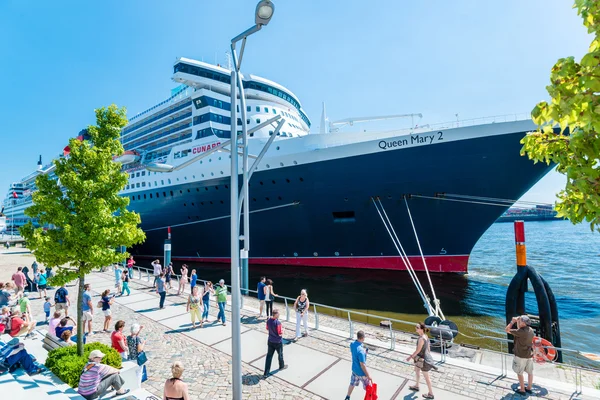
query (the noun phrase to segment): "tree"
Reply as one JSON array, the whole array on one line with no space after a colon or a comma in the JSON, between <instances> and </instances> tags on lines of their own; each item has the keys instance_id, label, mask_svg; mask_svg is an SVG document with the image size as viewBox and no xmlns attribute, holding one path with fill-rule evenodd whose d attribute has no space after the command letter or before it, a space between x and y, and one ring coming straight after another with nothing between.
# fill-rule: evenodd
<instances>
[{"instance_id":1,"label":"tree","mask_svg":"<svg viewBox=\"0 0 600 400\"><path fill-rule=\"evenodd\" d=\"M556 208L560 216L565 216L575 224L584 221L590 222L590 229L600 231L600 3L596 0L575 0L575 6L589 32L593 37L588 53L578 63L571 57L559 59L551 70L550 85L546 87L551 99L550 103L543 101L536 105L532 112L533 121L539 126L538 130L526 136L522 141L523 147L522 152L535 162L558 163L557 170L567 176L566 188L559 193Z\"/></svg>"},{"instance_id":2,"label":"tree","mask_svg":"<svg viewBox=\"0 0 600 400\"><path fill-rule=\"evenodd\" d=\"M89 140L69 139L70 154L53 161L57 180L47 175L41 175L36 178L37 191L33 193L33 205L24 211L29 217L38 219L41 227L35 228L30 221L20 231L38 260L47 265L61 266L51 281L58 286L79 278L77 310L77 335L78 355L83 355L82 299L85 276L94 269L125 260L128 253L118 253L119 246L131 246L145 240L145 234L138 227L140 220L139 215L126 209L130 198L118 196L128 181L128 175L121 171L121 164L113 162L113 156L123 154L123 148L119 140L120 131L127 123L125 109L112 106L95 110L98 125L88 127Z\"/></svg>"}]
</instances>

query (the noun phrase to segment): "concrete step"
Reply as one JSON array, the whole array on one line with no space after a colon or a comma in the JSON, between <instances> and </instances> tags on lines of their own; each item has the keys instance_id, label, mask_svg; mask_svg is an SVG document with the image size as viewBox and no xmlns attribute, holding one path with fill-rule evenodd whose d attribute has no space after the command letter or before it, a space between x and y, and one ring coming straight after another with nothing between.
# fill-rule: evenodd
<instances>
[{"instance_id":1,"label":"concrete step","mask_svg":"<svg viewBox=\"0 0 600 400\"><path fill-rule=\"evenodd\" d=\"M60 389L53 385L53 383L40 374L32 376L29 376L23 369L19 368L12 375L16 381L26 393L29 399L41 399L64 400L68 399Z\"/></svg>"},{"instance_id":2,"label":"concrete step","mask_svg":"<svg viewBox=\"0 0 600 400\"><path fill-rule=\"evenodd\" d=\"M28 393L24 389L10 373L5 373L0 376L0 388L1 392L6 394L10 393L11 400L28 400L32 399Z\"/></svg>"}]
</instances>

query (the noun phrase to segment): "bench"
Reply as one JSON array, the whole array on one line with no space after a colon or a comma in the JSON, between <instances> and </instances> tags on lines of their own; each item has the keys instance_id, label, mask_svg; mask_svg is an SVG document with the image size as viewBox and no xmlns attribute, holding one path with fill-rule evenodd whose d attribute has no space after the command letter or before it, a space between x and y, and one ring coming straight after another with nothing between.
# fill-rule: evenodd
<instances>
[{"instance_id":1,"label":"bench","mask_svg":"<svg viewBox=\"0 0 600 400\"><path fill-rule=\"evenodd\" d=\"M49 333L46 333L46 334L43 340L43 348L49 352L55 349L56 349L69 346L68 345L68 344L60 339L56 336Z\"/></svg>"}]
</instances>

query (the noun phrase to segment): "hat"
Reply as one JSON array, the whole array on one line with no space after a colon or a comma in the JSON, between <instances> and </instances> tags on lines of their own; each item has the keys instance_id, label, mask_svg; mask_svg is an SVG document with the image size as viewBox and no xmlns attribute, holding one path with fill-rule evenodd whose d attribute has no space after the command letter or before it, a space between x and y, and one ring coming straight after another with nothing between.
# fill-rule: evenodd
<instances>
[{"instance_id":1,"label":"hat","mask_svg":"<svg viewBox=\"0 0 600 400\"><path fill-rule=\"evenodd\" d=\"M522 322L526 324L528 326L532 325L531 324L531 319L526 315L522 315L520 318Z\"/></svg>"},{"instance_id":2,"label":"hat","mask_svg":"<svg viewBox=\"0 0 600 400\"><path fill-rule=\"evenodd\" d=\"M93 360L95 358L101 358L106 357L104 356L106 355L99 350L93 350L89 355L89 360Z\"/></svg>"},{"instance_id":3,"label":"hat","mask_svg":"<svg viewBox=\"0 0 600 400\"><path fill-rule=\"evenodd\" d=\"M24 292L23 295L25 297L29 297L29 293L28 292Z\"/></svg>"}]
</instances>

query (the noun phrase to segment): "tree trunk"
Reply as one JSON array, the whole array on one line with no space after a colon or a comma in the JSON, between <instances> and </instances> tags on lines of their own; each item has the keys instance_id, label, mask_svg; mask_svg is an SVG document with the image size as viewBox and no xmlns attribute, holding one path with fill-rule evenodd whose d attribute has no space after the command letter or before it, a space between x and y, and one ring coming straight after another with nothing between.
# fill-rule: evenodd
<instances>
[{"instance_id":1,"label":"tree trunk","mask_svg":"<svg viewBox=\"0 0 600 400\"><path fill-rule=\"evenodd\" d=\"M83 307L82 307L85 279L85 263L80 261L79 276L78 294L77 309L77 352L78 356L83 356L84 352L84 324L82 320L83 312Z\"/></svg>"}]
</instances>

